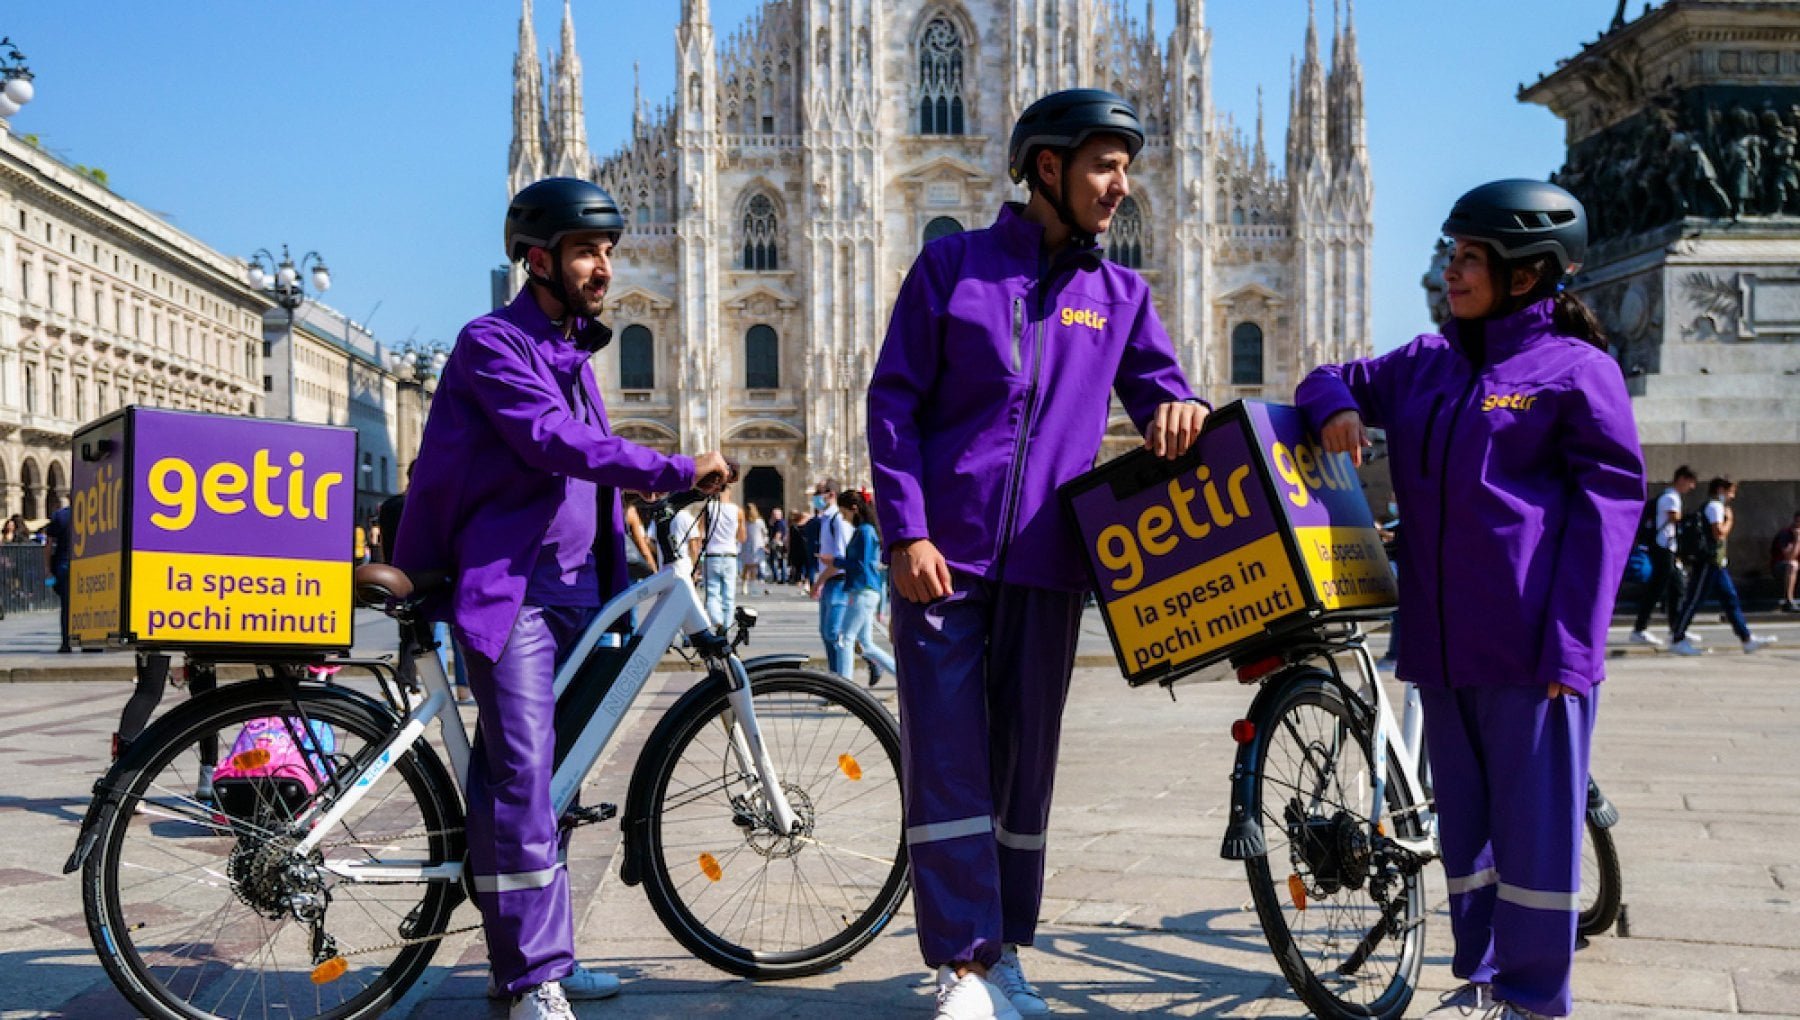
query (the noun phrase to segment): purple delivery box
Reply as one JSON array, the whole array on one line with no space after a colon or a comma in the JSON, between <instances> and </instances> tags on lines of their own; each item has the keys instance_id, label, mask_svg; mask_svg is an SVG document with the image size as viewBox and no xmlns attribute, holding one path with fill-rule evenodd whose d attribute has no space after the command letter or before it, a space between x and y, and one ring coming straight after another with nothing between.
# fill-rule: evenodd
<instances>
[{"instance_id":1,"label":"purple delivery box","mask_svg":"<svg viewBox=\"0 0 1800 1020\"><path fill-rule=\"evenodd\" d=\"M1323 453L1295 407L1240 400L1209 415L1200 438L1188 453L1172 463L1136 449L1063 486L1061 492L1080 537L1119 665L1130 684L1167 684L1284 632L1331 620L1384 616L1396 600L1394 579L1349 455Z\"/></svg>"},{"instance_id":2,"label":"purple delivery box","mask_svg":"<svg viewBox=\"0 0 1800 1020\"><path fill-rule=\"evenodd\" d=\"M352 562L356 433L352 429L132 406L86 425L73 436L70 632L82 645L125 644L158 649L347 651L352 643Z\"/></svg>"}]
</instances>

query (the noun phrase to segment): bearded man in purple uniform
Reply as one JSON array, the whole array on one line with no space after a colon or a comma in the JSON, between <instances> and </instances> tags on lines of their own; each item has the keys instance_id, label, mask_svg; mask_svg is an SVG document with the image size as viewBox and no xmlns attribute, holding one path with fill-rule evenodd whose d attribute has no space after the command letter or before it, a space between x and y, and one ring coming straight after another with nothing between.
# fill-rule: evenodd
<instances>
[{"instance_id":1,"label":"bearded man in purple uniform","mask_svg":"<svg viewBox=\"0 0 1800 1020\"><path fill-rule=\"evenodd\" d=\"M454 580L443 613L470 654L467 673L481 720L468 779L467 835L474 888L483 917L491 967L490 995L512 998L511 1020L574 1020L567 1000L601 998L618 993L618 979L574 964L570 890L560 855L565 841L551 799L555 670L606 599L627 585L619 490L665 491L721 485L728 469L719 453L668 456L613 436L588 360L612 335L598 319L611 277L611 254L626 225L611 195L589 181L553 177L527 186L510 202L504 230L508 259L527 263L528 284L509 305L466 325L445 365L427 425L395 549L396 565L410 573L446 570Z\"/></svg>"},{"instance_id":2,"label":"bearded man in purple uniform","mask_svg":"<svg viewBox=\"0 0 1800 1020\"><path fill-rule=\"evenodd\" d=\"M1129 192L1127 169L1145 140L1137 114L1127 101L1107 91L1077 88L1041 98L1022 114L1008 145L1011 179L1030 185L1029 203L1005 205L992 228L939 238L925 247L902 287L869 390L869 435L879 518L897 592L892 619L901 709L905 811L921 949L927 966L938 968L940 1020L984 1020L1050 1012L1025 976L1016 951L1033 940L1042 894L1046 832L1060 730L1089 575L1055 489L1093 467L1114 390L1155 454L1174 459L1195 442L1208 407L1193 398L1141 276L1104 258L1096 242Z\"/></svg>"}]
</instances>

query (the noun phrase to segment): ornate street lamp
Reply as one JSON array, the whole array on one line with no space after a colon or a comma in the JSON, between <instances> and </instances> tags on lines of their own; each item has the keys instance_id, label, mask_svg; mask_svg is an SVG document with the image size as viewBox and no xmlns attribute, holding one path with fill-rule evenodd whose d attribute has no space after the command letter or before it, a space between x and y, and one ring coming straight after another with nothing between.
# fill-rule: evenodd
<instances>
[{"instance_id":1,"label":"ornate street lamp","mask_svg":"<svg viewBox=\"0 0 1800 1020\"><path fill-rule=\"evenodd\" d=\"M0 38L0 88L0 118L10 118L34 97L33 74L25 64L25 56L14 46L9 38Z\"/></svg>"},{"instance_id":2,"label":"ornate street lamp","mask_svg":"<svg viewBox=\"0 0 1800 1020\"><path fill-rule=\"evenodd\" d=\"M247 260L249 266L247 277L251 286L267 295L287 312L287 418L294 421L296 392L295 377L294 328L298 309L309 297L305 283L309 277L314 292L323 293L329 289L331 282L330 273L321 256L315 251L309 251L296 263L290 256L288 248L284 243L279 263L268 249L260 249Z\"/></svg>"}]
</instances>

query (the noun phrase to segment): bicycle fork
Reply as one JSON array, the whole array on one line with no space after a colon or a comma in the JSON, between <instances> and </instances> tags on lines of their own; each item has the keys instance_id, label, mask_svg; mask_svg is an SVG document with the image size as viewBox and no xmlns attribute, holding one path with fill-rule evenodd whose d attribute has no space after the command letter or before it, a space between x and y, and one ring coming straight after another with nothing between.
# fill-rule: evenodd
<instances>
[{"instance_id":1,"label":"bicycle fork","mask_svg":"<svg viewBox=\"0 0 1800 1020\"><path fill-rule=\"evenodd\" d=\"M804 823L793 809L786 796L756 719L749 676L740 660L734 655L728 655L725 659L728 704L732 707L728 738L740 771L756 775L762 797L774 829L784 837L791 838L801 833Z\"/></svg>"}]
</instances>

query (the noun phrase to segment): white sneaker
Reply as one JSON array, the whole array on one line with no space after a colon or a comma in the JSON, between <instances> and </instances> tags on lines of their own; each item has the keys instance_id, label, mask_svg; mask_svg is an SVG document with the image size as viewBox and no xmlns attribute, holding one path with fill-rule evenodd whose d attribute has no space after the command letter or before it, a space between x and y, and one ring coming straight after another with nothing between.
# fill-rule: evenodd
<instances>
[{"instance_id":1,"label":"white sneaker","mask_svg":"<svg viewBox=\"0 0 1800 1020\"><path fill-rule=\"evenodd\" d=\"M606 972L586 969L577 963L574 970L558 982L565 998L575 1001L589 1001L609 998L619 994L622 988L622 982L617 976ZM490 972L487 990L487 997L496 1001L510 998L509 994L498 986Z\"/></svg>"},{"instance_id":2,"label":"white sneaker","mask_svg":"<svg viewBox=\"0 0 1800 1020\"><path fill-rule=\"evenodd\" d=\"M1484 1020L1558 1020L1543 1014L1539 1014L1502 1001L1495 1001L1484 1016Z\"/></svg>"},{"instance_id":3,"label":"white sneaker","mask_svg":"<svg viewBox=\"0 0 1800 1020\"><path fill-rule=\"evenodd\" d=\"M1468 982L1458 988L1440 996L1438 1005L1424 1015L1427 1020L1451 1020L1458 1017L1466 1017L1493 1010L1496 1005L1492 992L1491 984Z\"/></svg>"},{"instance_id":4,"label":"white sneaker","mask_svg":"<svg viewBox=\"0 0 1800 1020\"><path fill-rule=\"evenodd\" d=\"M1003 951L1000 961L989 970L988 980L1004 993L1021 1016L1045 1016L1052 1011L1038 990L1024 975L1016 949L1010 947Z\"/></svg>"},{"instance_id":5,"label":"white sneaker","mask_svg":"<svg viewBox=\"0 0 1800 1020\"><path fill-rule=\"evenodd\" d=\"M1754 653L1760 649L1776 643L1778 638L1773 636L1765 637L1753 636L1742 643L1742 650L1747 654Z\"/></svg>"},{"instance_id":6,"label":"white sneaker","mask_svg":"<svg viewBox=\"0 0 1800 1020\"><path fill-rule=\"evenodd\" d=\"M1634 644L1645 645L1656 648L1661 648L1665 645L1662 640L1644 630L1635 630L1628 636L1629 643Z\"/></svg>"},{"instance_id":7,"label":"white sneaker","mask_svg":"<svg viewBox=\"0 0 1800 1020\"><path fill-rule=\"evenodd\" d=\"M1705 654L1704 650L1698 647L1691 638L1684 638L1671 644L1668 651L1678 655L1689 656L1699 656Z\"/></svg>"},{"instance_id":8,"label":"white sneaker","mask_svg":"<svg viewBox=\"0 0 1800 1020\"><path fill-rule=\"evenodd\" d=\"M999 988L970 971L959 978L951 967L939 967L938 976L937 1005L934 1020L1021 1020L1019 1012Z\"/></svg>"},{"instance_id":9,"label":"white sneaker","mask_svg":"<svg viewBox=\"0 0 1800 1020\"><path fill-rule=\"evenodd\" d=\"M558 982L550 981L539 985L520 996L514 998L508 1015L510 1020L578 1020Z\"/></svg>"}]
</instances>

